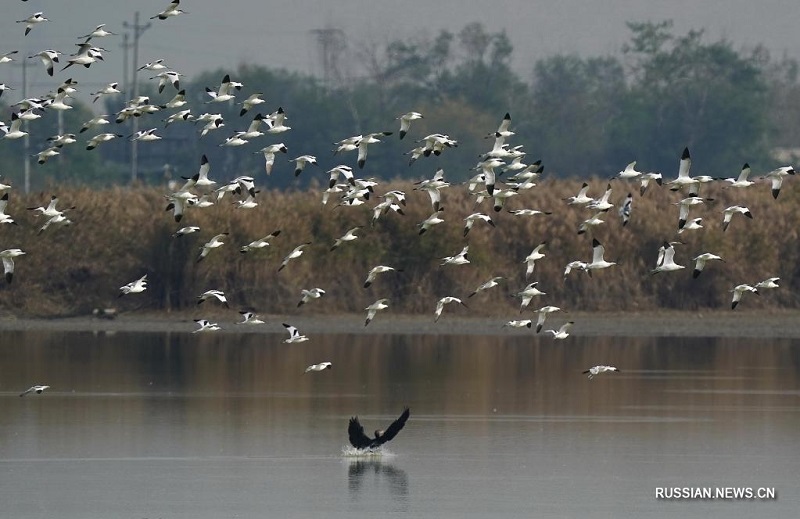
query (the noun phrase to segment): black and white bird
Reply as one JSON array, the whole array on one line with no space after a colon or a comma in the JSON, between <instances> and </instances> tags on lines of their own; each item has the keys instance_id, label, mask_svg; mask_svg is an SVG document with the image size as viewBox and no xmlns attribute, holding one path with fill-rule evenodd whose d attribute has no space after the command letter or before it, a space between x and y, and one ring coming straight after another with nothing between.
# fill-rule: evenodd
<instances>
[{"instance_id":1,"label":"black and white bird","mask_svg":"<svg viewBox=\"0 0 800 519\"><path fill-rule=\"evenodd\" d=\"M218 324L205 319L195 319L195 321L198 326L192 333L196 333L217 331L221 329L221 328Z\"/></svg>"},{"instance_id":2,"label":"black and white bird","mask_svg":"<svg viewBox=\"0 0 800 519\"><path fill-rule=\"evenodd\" d=\"M375 449L392 440L402 429L406 423L410 415L410 409L406 407L400 417L390 424L386 430L376 430L372 439L364 433L364 429L357 416L351 417L349 421L348 430L348 435L350 444L357 449Z\"/></svg>"},{"instance_id":3,"label":"black and white bird","mask_svg":"<svg viewBox=\"0 0 800 519\"><path fill-rule=\"evenodd\" d=\"M504 278L500 276L496 276L478 286L475 290L468 295L468 299L474 296L479 292L492 288L499 285L499 284Z\"/></svg>"},{"instance_id":4,"label":"black and white bird","mask_svg":"<svg viewBox=\"0 0 800 519\"><path fill-rule=\"evenodd\" d=\"M364 288L368 288L372 284L376 278L378 274L394 271L400 271L400 270L390 266L384 265L378 265L370 269L363 285Z\"/></svg>"},{"instance_id":5,"label":"black and white bird","mask_svg":"<svg viewBox=\"0 0 800 519\"><path fill-rule=\"evenodd\" d=\"M378 311L388 308L388 304L389 300L386 298L381 298L373 303L366 307L367 314L364 326L366 327L373 319Z\"/></svg>"},{"instance_id":6,"label":"black and white bird","mask_svg":"<svg viewBox=\"0 0 800 519\"><path fill-rule=\"evenodd\" d=\"M147 287L147 273L140 278L123 286L119 288L120 292L119 297L130 294L136 293L140 293L145 291Z\"/></svg>"},{"instance_id":7,"label":"black and white bird","mask_svg":"<svg viewBox=\"0 0 800 519\"><path fill-rule=\"evenodd\" d=\"M35 25L45 22L50 20L44 16L42 12L37 12L21 20L17 20L16 23L25 23L25 35L27 36Z\"/></svg>"},{"instance_id":8,"label":"black and white bird","mask_svg":"<svg viewBox=\"0 0 800 519\"><path fill-rule=\"evenodd\" d=\"M34 385L26 390L19 394L20 397L23 397L30 393L41 394L47 389L48 389L52 386L46 385Z\"/></svg>"},{"instance_id":9,"label":"black and white bird","mask_svg":"<svg viewBox=\"0 0 800 519\"><path fill-rule=\"evenodd\" d=\"M706 252L698 255L694 258L695 264L693 271L693 278L697 278L703 270L707 262L714 260L724 261L721 257L715 254Z\"/></svg>"},{"instance_id":10,"label":"black and white bird","mask_svg":"<svg viewBox=\"0 0 800 519\"><path fill-rule=\"evenodd\" d=\"M561 326L558 330L549 329L544 331L553 335L553 340L561 340L565 339L569 336L569 332L571 328L574 323L573 321L569 321Z\"/></svg>"},{"instance_id":11,"label":"black and white bird","mask_svg":"<svg viewBox=\"0 0 800 519\"><path fill-rule=\"evenodd\" d=\"M304 371L304 374L310 372L319 372L323 371L327 369L332 369L332 363L327 361L321 363L309 365Z\"/></svg>"},{"instance_id":12,"label":"black and white bird","mask_svg":"<svg viewBox=\"0 0 800 519\"><path fill-rule=\"evenodd\" d=\"M285 268L292 259L299 258L303 253L303 249L307 246L311 244L311 242L306 242L295 247L289 254L287 254L284 258L281 264L277 270L279 272Z\"/></svg>"},{"instance_id":13,"label":"black and white bird","mask_svg":"<svg viewBox=\"0 0 800 519\"><path fill-rule=\"evenodd\" d=\"M753 293L758 294L758 289L748 284L740 284L736 286L730 291L733 293L731 305L731 309L735 309L738 305L744 293L750 292Z\"/></svg>"},{"instance_id":14,"label":"black and white bird","mask_svg":"<svg viewBox=\"0 0 800 519\"><path fill-rule=\"evenodd\" d=\"M319 299L325 295L326 291L324 289L317 287L309 289L303 289L301 292L301 299L296 306L299 307L312 300Z\"/></svg>"},{"instance_id":15,"label":"black and white bird","mask_svg":"<svg viewBox=\"0 0 800 519\"><path fill-rule=\"evenodd\" d=\"M0 259L2 259L4 274L7 284L12 282L15 266L14 258L27 254L19 248L13 248L0 251Z\"/></svg>"},{"instance_id":16,"label":"black and white bird","mask_svg":"<svg viewBox=\"0 0 800 519\"><path fill-rule=\"evenodd\" d=\"M238 312L242 315L242 321L237 322L236 324L256 325L261 324L265 324L265 321L261 319L258 315L250 311L242 311Z\"/></svg>"},{"instance_id":17,"label":"black and white bird","mask_svg":"<svg viewBox=\"0 0 800 519\"><path fill-rule=\"evenodd\" d=\"M229 304L225 295L223 291L219 290L212 289L205 292L197 297L197 304L199 305L205 301L211 299L215 299L228 308Z\"/></svg>"},{"instance_id":18,"label":"black and white bird","mask_svg":"<svg viewBox=\"0 0 800 519\"><path fill-rule=\"evenodd\" d=\"M410 127L411 121L423 118L423 116L420 112L411 111L400 116L396 118L400 121L400 125L399 136L401 140L405 137Z\"/></svg>"},{"instance_id":19,"label":"black and white bird","mask_svg":"<svg viewBox=\"0 0 800 519\"><path fill-rule=\"evenodd\" d=\"M226 232L224 233L220 233L213 237L200 248L200 252L196 261L199 262L205 258L209 254L211 250L220 247L224 244L223 239L230 234Z\"/></svg>"},{"instance_id":20,"label":"black and white bird","mask_svg":"<svg viewBox=\"0 0 800 519\"><path fill-rule=\"evenodd\" d=\"M281 230L277 230L262 238L253 241L248 244L241 247L240 252L244 254L245 253L270 246L271 239L277 236L281 233Z\"/></svg>"},{"instance_id":21,"label":"black and white bird","mask_svg":"<svg viewBox=\"0 0 800 519\"><path fill-rule=\"evenodd\" d=\"M623 227L626 226L630 219L631 215L633 197L632 193L628 193L627 197L619 209L619 214L622 219L622 223Z\"/></svg>"},{"instance_id":22,"label":"black and white bird","mask_svg":"<svg viewBox=\"0 0 800 519\"><path fill-rule=\"evenodd\" d=\"M662 246L659 249L657 260L657 266L651 270L651 275L652 275L662 272L667 272L679 270L685 268L683 265L676 264L674 260L675 249L672 243L664 242Z\"/></svg>"},{"instance_id":23,"label":"black and white bird","mask_svg":"<svg viewBox=\"0 0 800 519\"><path fill-rule=\"evenodd\" d=\"M152 19L166 20L167 18L177 16L181 14L189 14L186 12L179 8L180 0L173 0L164 10L160 12L155 15L149 18Z\"/></svg>"},{"instance_id":24,"label":"black and white bird","mask_svg":"<svg viewBox=\"0 0 800 519\"><path fill-rule=\"evenodd\" d=\"M724 209L723 214L723 219L722 228L724 232L727 229L731 221L734 214L742 214L748 218L753 219L753 215L747 207L738 205L734 205Z\"/></svg>"},{"instance_id":25,"label":"black and white bird","mask_svg":"<svg viewBox=\"0 0 800 519\"><path fill-rule=\"evenodd\" d=\"M289 334L289 338L283 340L284 343L289 343L304 342L310 339L308 337L300 333L298 329L294 326L286 323L281 323L286 329Z\"/></svg>"},{"instance_id":26,"label":"black and white bird","mask_svg":"<svg viewBox=\"0 0 800 519\"><path fill-rule=\"evenodd\" d=\"M451 303L458 303L468 309L467 305L462 302L459 298L451 296L445 296L437 301L436 309L434 314L435 316L434 322L438 322L443 310L444 306Z\"/></svg>"},{"instance_id":27,"label":"black and white bird","mask_svg":"<svg viewBox=\"0 0 800 519\"><path fill-rule=\"evenodd\" d=\"M602 365L598 365L593 367L592 367L585 371L583 371L583 374L587 374L589 379L591 379L595 376L603 373L612 372L619 372L620 370L614 366Z\"/></svg>"}]
</instances>

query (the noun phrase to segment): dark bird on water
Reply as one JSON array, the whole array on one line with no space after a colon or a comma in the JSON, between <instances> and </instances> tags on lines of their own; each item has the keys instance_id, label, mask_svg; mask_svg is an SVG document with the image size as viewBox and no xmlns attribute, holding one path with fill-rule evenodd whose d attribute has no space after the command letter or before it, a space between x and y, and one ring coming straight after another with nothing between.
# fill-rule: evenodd
<instances>
[{"instance_id":1,"label":"dark bird on water","mask_svg":"<svg viewBox=\"0 0 800 519\"><path fill-rule=\"evenodd\" d=\"M364 428L360 423L358 417L352 417L349 422L348 432L350 444L357 449L374 449L391 440L395 437L404 426L410 415L410 409L406 407L398 419L393 422L385 431L376 430L373 438L368 437L364 432Z\"/></svg>"}]
</instances>

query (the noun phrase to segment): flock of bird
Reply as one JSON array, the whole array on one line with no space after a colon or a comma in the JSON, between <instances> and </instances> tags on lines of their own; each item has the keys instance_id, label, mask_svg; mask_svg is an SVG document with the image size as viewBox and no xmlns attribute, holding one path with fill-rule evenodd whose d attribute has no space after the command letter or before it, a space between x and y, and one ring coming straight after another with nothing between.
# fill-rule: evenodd
<instances>
[{"instance_id":1,"label":"flock of bird","mask_svg":"<svg viewBox=\"0 0 800 519\"><path fill-rule=\"evenodd\" d=\"M589 196L589 184L585 182L577 194L562 202L565 210L587 210L587 217L575 231L592 237L586 258L577 259L564 266L564 279L575 270L591 278L595 272L617 265L605 258L605 246L593 235L597 226L604 225L611 209L616 207L623 227L634 215L634 197L627 183L640 181L640 197L654 184L684 195L677 202L676 233L702 232L704 217L690 217L695 208L713 199L699 196L701 185L723 182L728 188L743 189L755 184L746 163L738 177L722 179L690 175L691 157L687 147L680 157L677 178L666 181L660 173L637 171L633 161L612 179L626 184L626 197L617 204L612 198L611 179L600 197ZM491 211L470 213L462 219L464 240L476 226L496 226L491 214L503 211L511 198L523 199L524 191L534 188L544 169L540 161L526 164L524 146L509 144L514 134L510 113L505 114L497 127L485 130L492 147L481 154L473 175L463 186L475 201L475 208L489 201ZM368 161L369 152L395 132L382 130L346 137L334 144L334 157L356 152L355 167L342 163L326 171L328 183L322 194L322 204L336 199L338 207L370 207L371 221L348 229L330 245L330 252L349 245L388 214L404 215L404 207L411 202L403 190L382 191L377 180L360 176ZM178 225L191 218L191 213L220 204L226 196L233 197L237 209L247 210L259 205L259 185L274 172L277 157L289 154L286 144L266 143L257 153L263 154L265 176L241 175L226 183L213 180L209 160L203 155L197 172L165 193L166 209ZM216 113L193 114L186 106L186 91L179 88L182 74L158 59L139 66L139 71L154 74L149 79L158 82L158 92L174 88L174 97L160 105L145 96L130 99L117 114L96 116L82 125L77 134L136 117L143 124L157 117L165 124L195 124L201 140L235 123ZM22 121L34 123L44 111L70 109L69 99L77 90L78 82L69 77L52 92L15 103L9 126L0 122L3 139L14 140L26 136ZM258 113L216 145L223 147L240 147L290 131L289 116L280 105L268 114ZM431 214L417 225L418 235L435 234L435 227L446 223L442 194L452 188L441 167L430 177L416 182L413 189L430 199ZM247 87L226 74L218 85L206 87L206 107L224 103L241 105L241 119L266 103L260 92L242 95ZM114 34L101 24L79 39L77 52L67 57L62 70L78 64L87 68L101 63L107 50L94 42ZM512 293L520 301L519 314L525 312L530 303L547 295L536 281L527 282L535 273L535 264L546 256L547 241L542 241L523 259L526 286ZM409 164L447 153L460 144L445 132L419 136L407 154ZM535 309L536 319L510 319L503 326L532 329L551 335L554 340L566 339L575 323L571 319L551 329L543 329L549 315L566 311L551 304ZM356 418L351 420L349 434L354 447L374 446L395 436L409 416L408 410L383 433L368 439ZM651 273L667 275L685 268L675 257L682 242L664 240ZM759 283L741 283L732 288L731 308L736 308L745 294L778 287L779 277L769 277ZM31 208L48 219L38 232L45 232L49 227L70 224L66 211L57 209L58 198L54 196L47 207ZM40 164L79 140L73 133L49 137L45 148L36 155ZM198 248L197 263L227 244L228 232L219 228ZM41 60L51 77L66 54L48 48L27 58ZM449 256L438 258L440 268L459 268L470 263L469 244ZM424 117L421 112L412 111L396 116L399 140L414 132L414 122ZM269 233L237 248L242 255L267 247L283 231L268 229ZM366 272L363 287L370 288L379 277L402 271L402 266L379 264ZM721 229L726 230L740 216L755 219L749 208L737 204L724 209ZM444 295L434 305L434 322L438 322L447 307L468 307L457 295ZM698 277L713 261L726 261L710 250L695 254L693 276ZM784 179L795 171L788 165L765 174L777 199ZM119 288L119 297L134 297L148 289L147 274ZM319 167L316 156L304 153L290 160L295 177L312 167ZM14 259L26 253L16 247L1 252L7 283L13 279ZM390 298L382 297L366 307L365 327L390 306ZM327 294L324 288L312 287L301 290L297 306L310 305ZM220 290L210 290L197 296L197 305L207 302L230 307L226 295ZM280 272L299 259L310 242L303 241L289 251L276 270ZM122 135L116 132L99 132L85 141L87 151ZM495 275L470 292L466 299L500 286L508 277ZM185 13L176 0L150 18L162 21ZM505 209L519 219L546 216L552 212L530 208ZM284 342L291 344L311 340L292 324L283 323L288 335ZM128 137L143 143L160 139L156 125ZM40 11L23 20L26 35L48 19ZM242 309L240 325L266 325L266 321L252 311ZM15 223L6 212L10 187L0 183L4 195L0 207L0 223ZM115 81L92 94L94 100L111 95L123 95ZM177 240L202 231L198 225L183 225L171 235ZM197 318L197 334L223 329L219 323ZM599 374L619 371L615 366L597 365L583 372L590 379ZM332 368L331 362L310 364L304 372L321 372ZM0 54L0 64L17 59L15 50ZM41 393L48 386L35 386L22 394ZM0 93L13 87L0 83Z\"/></svg>"}]
</instances>

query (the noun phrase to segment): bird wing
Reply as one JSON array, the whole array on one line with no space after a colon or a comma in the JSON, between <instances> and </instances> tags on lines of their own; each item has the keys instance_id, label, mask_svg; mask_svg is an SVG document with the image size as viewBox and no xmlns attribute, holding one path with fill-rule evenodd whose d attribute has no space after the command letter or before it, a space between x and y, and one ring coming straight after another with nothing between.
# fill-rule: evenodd
<instances>
[{"instance_id":1,"label":"bird wing","mask_svg":"<svg viewBox=\"0 0 800 519\"><path fill-rule=\"evenodd\" d=\"M352 446L359 449L368 448L371 444L372 440L364 434L364 429L357 417L351 417L349 422L348 431L349 440Z\"/></svg>"},{"instance_id":2,"label":"bird wing","mask_svg":"<svg viewBox=\"0 0 800 519\"><path fill-rule=\"evenodd\" d=\"M409 408L405 408L403 412L398 419L393 422L385 431L379 438L380 443L384 443L389 441L393 439L399 432L404 426L410 415L410 411Z\"/></svg>"}]
</instances>

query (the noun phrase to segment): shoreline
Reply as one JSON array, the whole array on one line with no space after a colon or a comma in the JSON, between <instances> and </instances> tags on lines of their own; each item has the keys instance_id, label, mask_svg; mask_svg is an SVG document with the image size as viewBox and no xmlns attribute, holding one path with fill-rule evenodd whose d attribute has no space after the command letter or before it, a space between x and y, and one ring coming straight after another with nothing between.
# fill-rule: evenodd
<instances>
[{"instance_id":1,"label":"shoreline","mask_svg":"<svg viewBox=\"0 0 800 519\"><path fill-rule=\"evenodd\" d=\"M222 329L214 333L232 334L241 333L286 334L281 323L290 323L305 333L388 335L404 334L439 335L511 335L516 336L535 333L533 329L518 329L502 326L508 319L536 318L536 314L530 312L502 317L468 317L444 314L437 323L428 315L379 315L365 328L363 314L276 315L261 314L264 325L237 325L238 315L220 311L200 316L191 312L151 313L127 312L111 319L89 316L50 318L35 318L7 316L0 318L0 331L127 332L190 333L197 328L193 320L202 317L219 323ZM738 312L730 310L722 311L683 312L679 311L643 312L562 312L550 315L543 328L556 328L567 321L575 321L570 334L575 336L666 337L800 338L800 310Z\"/></svg>"}]
</instances>

